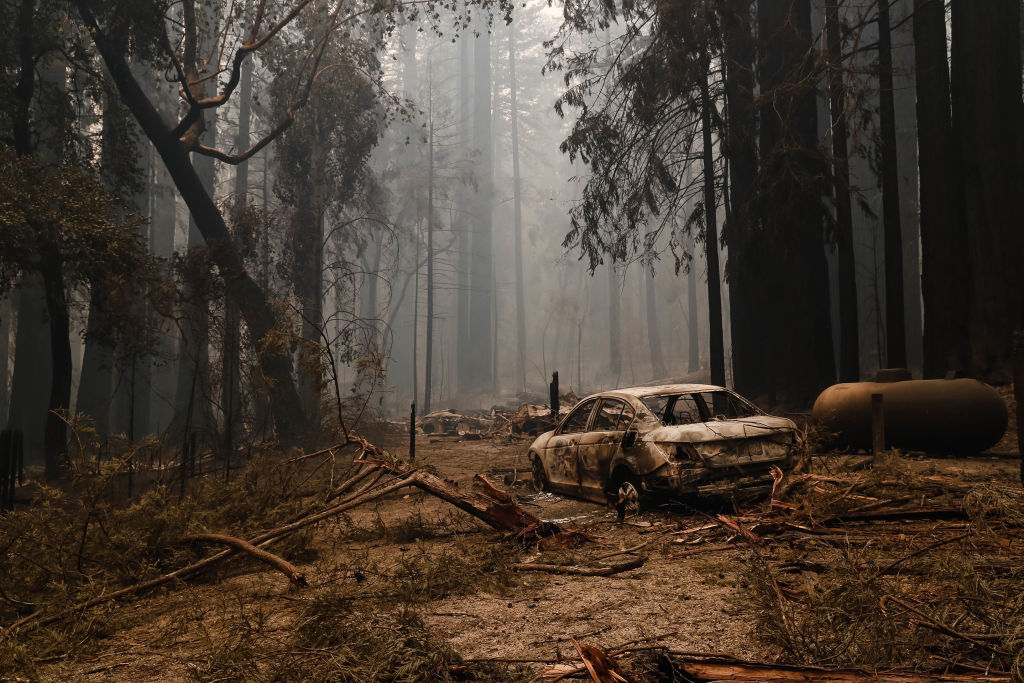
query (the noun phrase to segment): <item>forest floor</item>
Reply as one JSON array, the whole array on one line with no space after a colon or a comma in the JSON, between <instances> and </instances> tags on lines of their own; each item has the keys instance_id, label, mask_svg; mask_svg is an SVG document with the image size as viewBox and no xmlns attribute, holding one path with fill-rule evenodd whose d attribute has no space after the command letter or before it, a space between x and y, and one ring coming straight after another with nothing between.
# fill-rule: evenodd
<instances>
[{"instance_id":1,"label":"forest floor","mask_svg":"<svg viewBox=\"0 0 1024 683\"><path fill-rule=\"evenodd\" d=\"M78 618L90 621L88 643L34 658L31 675L3 680L157 681L206 680L434 680L416 663L444 652L437 665L456 672L481 660L490 668L473 680L529 680L557 660L579 660L571 638L606 649L636 643L679 653L721 653L741 660L943 671L956 677L988 668L991 680L1007 680L1021 663L1024 517L1014 432L983 456L957 459L898 454L865 469L865 457L832 454L815 457L804 482L777 509L719 510L670 506L651 508L619 524L611 508L532 490L525 455L530 438L419 437L416 460L467 491L481 471L536 517L587 532L593 541L575 549L511 548L502 535L434 496L406 489L317 524L306 545L289 557L305 574L310 587L296 590L282 575L250 561L232 560L213 577L93 610ZM536 562L583 566L603 565L641 558L641 567L604 577L514 571L513 563ZM402 454L406 437L391 436L377 444ZM737 533L717 521L719 512L739 525Z\"/></svg>"}]
</instances>

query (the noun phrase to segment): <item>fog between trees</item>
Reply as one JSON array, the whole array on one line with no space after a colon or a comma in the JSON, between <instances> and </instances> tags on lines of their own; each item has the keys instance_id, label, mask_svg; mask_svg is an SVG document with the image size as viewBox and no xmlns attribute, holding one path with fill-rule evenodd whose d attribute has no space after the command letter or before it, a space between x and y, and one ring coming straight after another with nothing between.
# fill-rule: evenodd
<instances>
[{"instance_id":1,"label":"fog between trees","mask_svg":"<svg viewBox=\"0 0 1024 683\"><path fill-rule=\"evenodd\" d=\"M992 381L1007 380L1011 333L1024 324L1022 173L1020 2L1012 0L973 1L676 0L672 3L397 4L389 7L321 2L115 2L14 0L3 3L2 150L0 376L7 427L25 432L28 457L56 476L71 437L66 423L139 442L146 434L228 451L273 433L299 442L322 430L350 429L377 416L406 416L414 399L420 411L544 400L552 371L575 394L664 379L725 382L765 404L804 407L827 383L868 377L879 367L904 365L928 378L954 371Z\"/></svg>"}]
</instances>

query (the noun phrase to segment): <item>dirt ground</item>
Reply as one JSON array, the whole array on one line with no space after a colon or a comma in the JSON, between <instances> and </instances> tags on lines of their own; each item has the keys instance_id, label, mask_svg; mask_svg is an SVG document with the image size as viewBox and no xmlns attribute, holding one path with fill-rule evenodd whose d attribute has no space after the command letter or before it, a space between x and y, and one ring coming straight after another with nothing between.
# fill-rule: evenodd
<instances>
[{"instance_id":1,"label":"dirt ground","mask_svg":"<svg viewBox=\"0 0 1024 683\"><path fill-rule=\"evenodd\" d=\"M727 653L745 659L767 660L778 654L759 644L749 604L740 598L748 550L741 546L688 554L701 541L700 534L677 534L705 522L707 510L650 509L619 524L609 508L533 490L531 485L516 479L529 469L524 457L529 440L490 439L478 440L420 436L415 465L432 464L442 476L468 488L475 473L486 472L494 483L518 496L519 504L540 518L587 531L599 541L577 550L565 550L561 560L590 566L603 555L633 549L605 563L645 557L641 568L607 577L588 577L518 571L500 591L480 590L428 602L421 611L426 624L465 658L561 659L573 653L570 637L607 647L653 637L674 650ZM215 581L199 583L92 612L86 618L110 623L110 634L96 650L72 660L40 662L43 680L130 681L229 680L198 676L208 659L222 657L233 641L225 630L248 628L279 649L305 600L302 591L291 590L283 576L246 562ZM316 527L312 553L298 561L313 588L327 581L356 580L374 568L399 566L408 556L464 552L468 545L501 544L500 535L436 498L420 492L398 493ZM950 477L962 482L989 482L1019 487L1019 463L1012 442L1007 441L988 455L961 459L903 456L922 474ZM404 436L380 443L398 454L405 450ZM916 531L906 528L908 546Z\"/></svg>"}]
</instances>

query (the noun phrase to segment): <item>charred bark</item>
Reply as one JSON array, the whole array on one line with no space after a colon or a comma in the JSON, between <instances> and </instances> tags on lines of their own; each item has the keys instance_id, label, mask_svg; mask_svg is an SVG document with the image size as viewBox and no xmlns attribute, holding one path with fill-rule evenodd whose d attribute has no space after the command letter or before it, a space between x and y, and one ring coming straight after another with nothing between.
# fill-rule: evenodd
<instances>
[{"instance_id":1,"label":"charred bark","mask_svg":"<svg viewBox=\"0 0 1024 683\"><path fill-rule=\"evenodd\" d=\"M941 378L950 370L967 370L969 351L968 322L969 316L968 303L970 295L969 259L963 257L960 239L965 220L957 154L953 139L951 112L949 65L947 55L945 4L931 0L914 0L913 25L916 72L917 118L922 256L922 291L924 306L924 374L926 378Z\"/></svg>"},{"instance_id":2,"label":"charred bark","mask_svg":"<svg viewBox=\"0 0 1024 683\"><path fill-rule=\"evenodd\" d=\"M878 25L879 45L878 54L880 147L882 163L883 230L884 234L886 323L886 364L890 367L903 367L907 366L903 272L903 250L899 195L899 183L893 88L891 33L889 14L889 0L878 0Z\"/></svg>"},{"instance_id":3,"label":"charred bark","mask_svg":"<svg viewBox=\"0 0 1024 683\"><path fill-rule=\"evenodd\" d=\"M763 0L758 5L759 43L773 48L762 50L758 66L762 92L760 108L760 140L761 160L758 201L763 231L753 242L754 254L765 266L764 278L758 284L757 312L766 381L751 392L794 405L806 405L823 387L835 381L835 364L832 345L827 264L824 252L825 208L821 200L828 194L826 166L817 149L817 105L811 61L813 56L809 0L781 3Z\"/></svg>"},{"instance_id":4,"label":"charred bark","mask_svg":"<svg viewBox=\"0 0 1024 683\"><path fill-rule=\"evenodd\" d=\"M829 97L832 125L833 188L836 216L835 234L838 264L839 304L839 379L843 382L857 382L860 378L859 321L853 241L853 226L848 153L847 102L842 65L842 38L840 33L837 2L831 2L825 6L825 16L829 65Z\"/></svg>"},{"instance_id":5,"label":"charred bark","mask_svg":"<svg viewBox=\"0 0 1024 683\"><path fill-rule=\"evenodd\" d=\"M1010 375L1010 353L1013 331L1024 324L1024 272L1019 266L1020 253L1024 252L1024 197L1020 190L1024 176L1024 127L1024 105L1021 98L1020 3L1016 0L989 0L985 2L954 0L952 4L952 68L951 83L954 138L960 155L965 204L964 234L970 264L971 307L970 316L971 370L974 375L994 381L1005 381Z\"/></svg>"},{"instance_id":6,"label":"charred bark","mask_svg":"<svg viewBox=\"0 0 1024 683\"><path fill-rule=\"evenodd\" d=\"M724 153L729 161L729 178L730 184L728 221L723 228L723 235L728 246L727 279L729 284L733 380L738 391L749 392L763 384L763 365L758 361L759 353L755 300L761 264L753 245L754 233L757 229L755 214L751 211L756 188L757 166L756 131L754 96L754 42L752 31L751 0L730 0L723 9L723 24L726 73L724 86L727 106L727 121Z\"/></svg>"}]
</instances>

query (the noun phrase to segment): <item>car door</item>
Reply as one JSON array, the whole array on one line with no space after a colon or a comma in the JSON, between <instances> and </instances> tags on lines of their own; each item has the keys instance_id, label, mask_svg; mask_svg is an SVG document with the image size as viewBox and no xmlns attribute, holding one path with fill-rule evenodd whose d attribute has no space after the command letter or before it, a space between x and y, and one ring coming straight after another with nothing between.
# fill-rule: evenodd
<instances>
[{"instance_id":1,"label":"car door","mask_svg":"<svg viewBox=\"0 0 1024 683\"><path fill-rule=\"evenodd\" d=\"M548 440L544 459L550 484L555 488L572 493L578 493L580 485L580 475L578 459L578 447L581 436L585 433L589 423L591 413L597 402L595 398L584 401L575 407L560 425L553 436Z\"/></svg>"},{"instance_id":2,"label":"car door","mask_svg":"<svg viewBox=\"0 0 1024 683\"><path fill-rule=\"evenodd\" d=\"M581 495L598 502L606 502L605 489L610 473L611 464L621 449L624 433L632 421L634 414L632 407L619 398L606 397L601 399L592 416L589 430L580 436L578 449Z\"/></svg>"}]
</instances>

